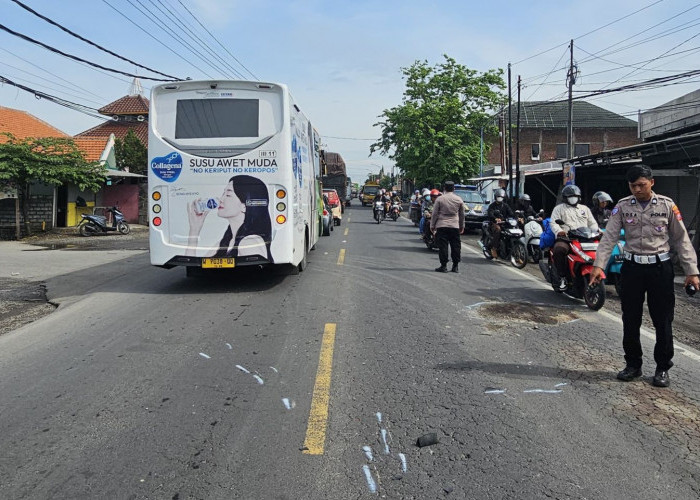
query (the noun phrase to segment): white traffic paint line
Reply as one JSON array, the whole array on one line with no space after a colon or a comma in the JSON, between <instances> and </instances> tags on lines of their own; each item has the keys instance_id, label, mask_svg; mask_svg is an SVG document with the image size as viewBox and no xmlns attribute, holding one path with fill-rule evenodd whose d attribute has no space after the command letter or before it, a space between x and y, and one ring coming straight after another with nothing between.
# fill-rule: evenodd
<instances>
[{"instance_id":1,"label":"white traffic paint line","mask_svg":"<svg viewBox=\"0 0 700 500\"><path fill-rule=\"evenodd\" d=\"M685 356L697 362L700 362L700 354L688 346L674 339L674 347L676 352ZM525 272L508 265L502 267L523 277L531 281L541 288L551 290L551 287L543 281ZM622 321L621 317L602 309L596 312L600 314L622 326ZM644 327L640 327L640 331L641 335L655 342L656 337L654 332L650 331ZM461 246L464 249L483 258L483 252L476 249L463 242Z\"/></svg>"}]
</instances>

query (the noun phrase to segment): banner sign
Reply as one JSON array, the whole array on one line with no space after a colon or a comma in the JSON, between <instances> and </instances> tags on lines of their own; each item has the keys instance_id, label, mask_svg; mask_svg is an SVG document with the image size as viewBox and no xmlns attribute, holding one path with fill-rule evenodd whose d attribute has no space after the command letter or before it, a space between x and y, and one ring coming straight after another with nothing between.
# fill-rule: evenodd
<instances>
[{"instance_id":1,"label":"banner sign","mask_svg":"<svg viewBox=\"0 0 700 500\"><path fill-rule=\"evenodd\" d=\"M570 185L575 184L575 166L567 162L563 164L563 185Z\"/></svg>"}]
</instances>

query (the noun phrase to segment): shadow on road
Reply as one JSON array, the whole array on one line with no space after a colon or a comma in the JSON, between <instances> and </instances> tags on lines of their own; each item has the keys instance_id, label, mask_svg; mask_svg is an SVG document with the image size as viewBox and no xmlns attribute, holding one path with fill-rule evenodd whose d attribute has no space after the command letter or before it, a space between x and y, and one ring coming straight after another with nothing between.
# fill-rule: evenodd
<instances>
[{"instance_id":1,"label":"shadow on road","mask_svg":"<svg viewBox=\"0 0 700 500\"><path fill-rule=\"evenodd\" d=\"M500 363L473 361L459 361L450 363L442 363L435 366L437 370L452 370L477 371L516 378L525 378L538 377L556 379L582 380L590 382L597 382L603 380L608 380L614 378L615 372L609 371L566 370L554 367L534 365L505 363Z\"/></svg>"}]
</instances>

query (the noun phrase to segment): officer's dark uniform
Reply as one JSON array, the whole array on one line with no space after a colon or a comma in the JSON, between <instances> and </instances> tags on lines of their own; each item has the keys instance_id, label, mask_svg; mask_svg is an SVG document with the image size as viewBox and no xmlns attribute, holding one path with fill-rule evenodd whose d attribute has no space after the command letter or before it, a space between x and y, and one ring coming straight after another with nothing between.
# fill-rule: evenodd
<instances>
[{"instance_id":1,"label":"officer's dark uniform","mask_svg":"<svg viewBox=\"0 0 700 500\"><path fill-rule=\"evenodd\" d=\"M671 360L674 354L671 323L673 319L675 302L673 266L670 253L671 248L677 254L686 275L698 275L697 258L689 238L679 210L671 198L653 193L645 208L632 196L621 199L612 211L603 237L598 248L594 265L604 270L620 234L621 228L625 230L625 249L623 255L624 260L621 272L621 298L623 326L623 345L627 367L642 368L642 351L640 337L644 297L646 293L649 311L656 331L656 342L654 353L657 369L667 371L673 364Z\"/></svg>"}]
</instances>

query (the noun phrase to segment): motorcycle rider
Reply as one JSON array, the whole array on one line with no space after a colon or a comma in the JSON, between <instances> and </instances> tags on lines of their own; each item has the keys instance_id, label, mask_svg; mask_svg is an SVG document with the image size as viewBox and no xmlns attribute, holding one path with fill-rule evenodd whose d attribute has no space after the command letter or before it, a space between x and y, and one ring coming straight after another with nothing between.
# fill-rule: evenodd
<instances>
[{"instance_id":1,"label":"motorcycle rider","mask_svg":"<svg viewBox=\"0 0 700 500\"><path fill-rule=\"evenodd\" d=\"M424 233L425 225L425 220L426 222L425 216L426 210L429 214L432 211L433 201L429 191L423 195L423 201L421 207L421 218L419 224L419 234L421 235L421 239Z\"/></svg>"},{"instance_id":2,"label":"motorcycle rider","mask_svg":"<svg viewBox=\"0 0 700 500\"><path fill-rule=\"evenodd\" d=\"M489 206L487 212L488 221L490 221L489 230L491 237L491 254L494 258L498 258L498 247L500 239L501 229L499 223L510 217L514 217L514 214L510 206L504 201L506 193L504 189L497 189L494 193L494 200Z\"/></svg>"},{"instance_id":3,"label":"motorcycle rider","mask_svg":"<svg viewBox=\"0 0 700 500\"><path fill-rule=\"evenodd\" d=\"M555 222L560 219L568 229L575 229L581 227L587 227L594 231L600 229L591 211L586 205L580 204L581 198L581 192L577 185L570 184L563 187L561 194L564 201L553 209L551 216L550 228L557 238L552 249L553 262L559 277L559 290L566 291L568 270L566 261L570 248L569 241L562 239L567 237L567 231Z\"/></svg>"},{"instance_id":4,"label":"motorcycle rider","mask_svg":"<svg viewBox=\"0 0 700 500\"><path fill-rule=\"evenodd\" d=\"M610 195L602 191L597 191L592 198L592 206L591 211L597 222L600 227L604 227L611 216L613 201Z\"/></svg>"},{"instance_id":5,"label":"motorcycle rider","mask_svg":"<svg viewBox=\"0 0 700 500\"><path fill-rule=\"evenodd\" d=\"M523 216L526 220L530 216L536 219L540 216L538 214L532 206L531 202L531 198L528 194L524 193L519 197L518 205L518 209L523 212Z\"/></svg>"}]
</instances>

